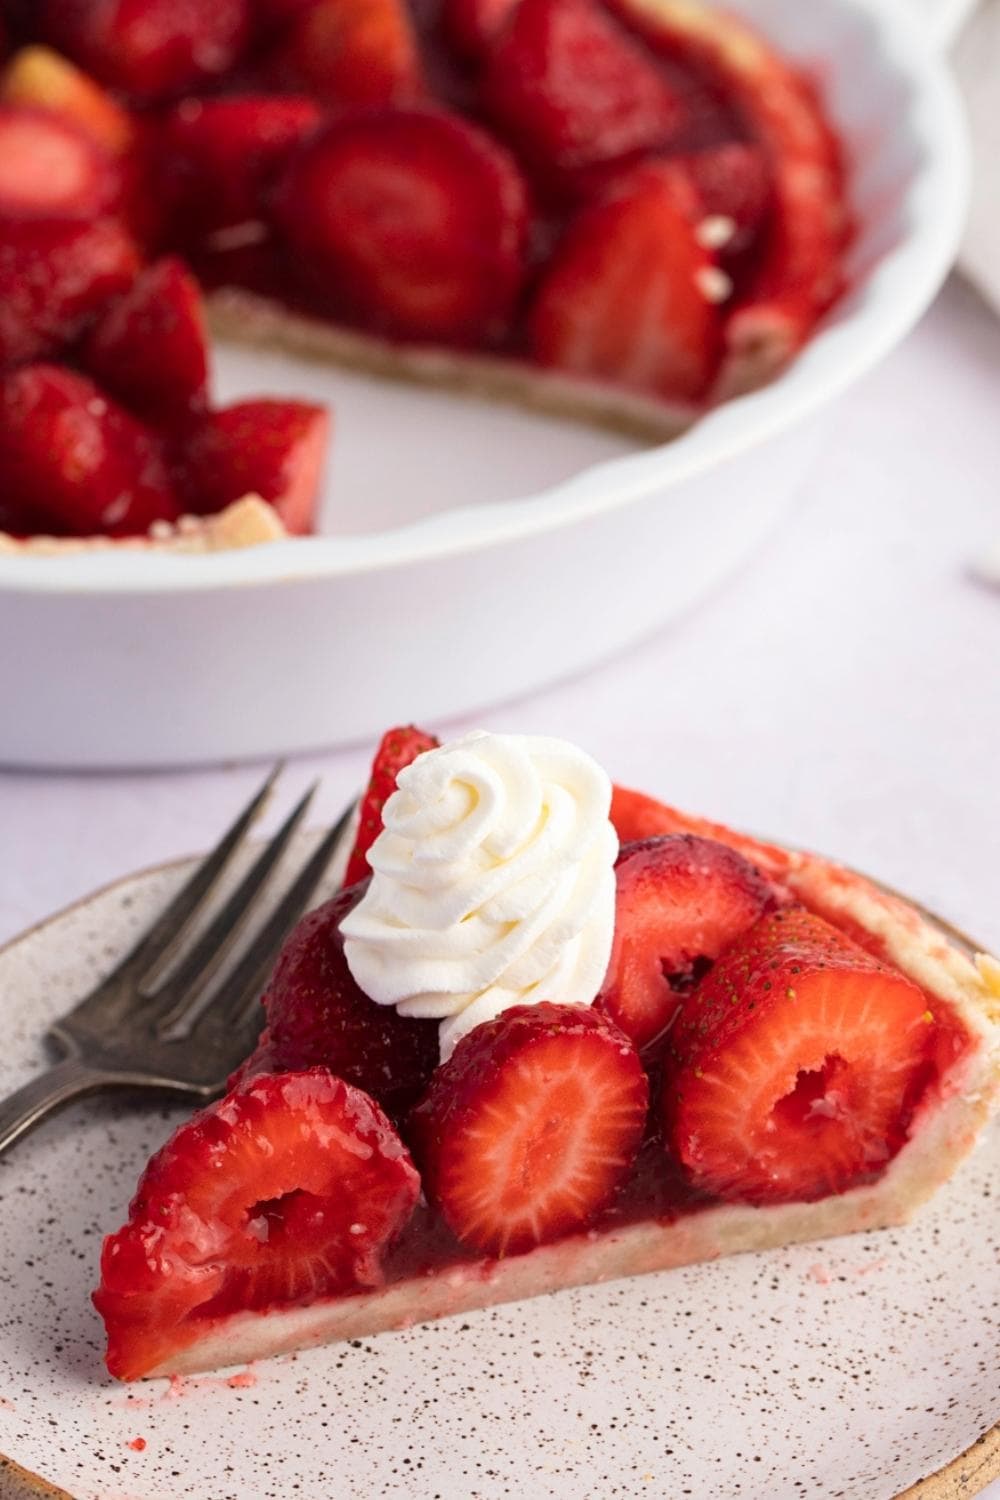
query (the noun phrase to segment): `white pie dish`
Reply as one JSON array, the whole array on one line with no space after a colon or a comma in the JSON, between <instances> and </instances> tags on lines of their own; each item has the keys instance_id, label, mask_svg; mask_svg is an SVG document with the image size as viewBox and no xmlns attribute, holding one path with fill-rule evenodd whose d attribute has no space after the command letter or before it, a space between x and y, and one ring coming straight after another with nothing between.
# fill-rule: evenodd
<instances>
[{"instance_id":1,"label":"white pie dish","mask_svg":"<svg viewBox=\"0 0 1000 1500\"><path fill-rule=\"evenodd\" d=\"M745 557L793 499L834 399L900 340L929 302L952 262L964 218L969 165L960 108L945 66L903 0L742 0L736 5L785 52L820 71L824 95L851 157L851 190L859 231L847 263L853 286L797 361L773 385L720 407L668 446L632 452L612 436L416 387L382 384L280 356L221 350L219 396L285 389L320 398L332 394L339 409L329 510L349 532L200 557L109 550L66 557L0 558L0 762L86 766L173 764L270 754L373 736L391 720L437 721L539 686L612 653L691 605Z\"/></svg>"}]
</instances>

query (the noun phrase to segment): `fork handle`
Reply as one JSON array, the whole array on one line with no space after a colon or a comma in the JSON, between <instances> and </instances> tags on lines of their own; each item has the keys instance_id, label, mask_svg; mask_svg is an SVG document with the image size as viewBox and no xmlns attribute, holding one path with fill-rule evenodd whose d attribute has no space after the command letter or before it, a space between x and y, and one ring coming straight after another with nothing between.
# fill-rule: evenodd
<instances>
[{"instance_id":1,"label":"fork handle","mask_svg":"<svg viewBox=\"0 0 1000 1500\"><path fill-rule=\"evenodd\" d=\"M109 1081L108 1075L86 1065L77 1056L67 1056L0 1102L0 1155L19 1138L31 1130L45 1118L73 1100L106 1087Z\"/></svg>"}]
</instances>

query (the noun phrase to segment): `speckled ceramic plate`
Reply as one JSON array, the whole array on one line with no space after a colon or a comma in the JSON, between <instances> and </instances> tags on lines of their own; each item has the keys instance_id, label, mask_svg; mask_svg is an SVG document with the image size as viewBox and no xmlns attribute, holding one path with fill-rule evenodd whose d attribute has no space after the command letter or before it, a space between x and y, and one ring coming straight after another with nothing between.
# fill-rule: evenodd
<instances>
[{"instance_id":1,"label":"speckled ceramic plate","mask_svg":"<svg viewBox=\"0 0 1000 1500\"><path fill-rule=\"evenodd\" d=\"M50 1122L0 1160L0 1455L0 1498L69 1493L76 1500L318 1500L329 1495L383 1500L612 1500L612 1496L707 1500L888 1500L967 1453L954 1477L917 1485L920 1496L976 1493L1000 1471L1000 1445L991 1430L1000 1418L1000 1275L995 1187L1000 1177L1000 1132L986 1139L960 1174L912 1227L733 1259L549 1297L207 1377L121 1387L104 1373L100 1324L90 1305L102 1234L118 1224L144 1162L181 1112L92 1101ZM0 953L0 1094L22 1083L43 1061L40 1033L122 950L182 878L186 867L173 866L117 884L26 934Z\"/></svg>"}]
</instances>

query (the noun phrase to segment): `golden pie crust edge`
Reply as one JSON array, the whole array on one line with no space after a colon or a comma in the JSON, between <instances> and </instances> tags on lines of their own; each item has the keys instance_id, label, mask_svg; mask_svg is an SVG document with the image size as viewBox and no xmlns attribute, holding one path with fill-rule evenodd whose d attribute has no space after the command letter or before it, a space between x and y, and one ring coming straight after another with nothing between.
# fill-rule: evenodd
<instances>
[{"instance_id":1,"label":"golden pie crust edge","mask_svg":"<svg viewBox=\"0 0 1000 1500\"><path fill-rule=\"evenodd\" d=\"M118 538L101 535L90 537L56 537L37 535L21 539L0 531L0 556L53 557L121 550L181 554L205 554L254 546L286 538L289 534L273 507L257 495L248 495L213 516L183 516L175 523L157 522L147 536Z\"/></svg>"},{"instance_id":2,"label":"golden pie crust edge","mask_svg":"<svg viewBox=\"0 0 1000 1500\"><path fill-rule=\"evenodd\" d=\"M215 336L228 342L284 352L374 377L408 382L516 405L541 414L588 422L648 443L662 443L681 435L698 418L701 409L551 370L507 356L500 357L430 345L408 344L383 339L318 317L289 310L283 303L242 289L225 287L207 295L210 326Z\"/></svg>"},{"instance_id":3,"label":"golden pie crust edge","mask_svg":"<svg viewBox=\"0 0 1000 1500\"><path fill-rule=\"evenodd\" d=\"M677 1267L748 1250L757 1250L903 1224L954 1172L980 1135L1000 1096L1000 963L985 955L974 956L910 904L856 874L819 857L762 845L734 834L727 839L780 874L804 904L853 930L863 930L887 959L934 997L947 1001L968 1032L972 1043L943 1077L941 1087L918 1114L914 1133L878 1181L817 1202L754 1206L726 1202L664 1224L650 1221L580 1234L503 1261L471 1261L360 1294L267 1313L241 1313L207 1328L194 1342L149 1373L151 1377L217 1368L343 1339L361 1337L566 1288ZM678 828L704 825L678 814Z\"/></svg>"}]
</instances>

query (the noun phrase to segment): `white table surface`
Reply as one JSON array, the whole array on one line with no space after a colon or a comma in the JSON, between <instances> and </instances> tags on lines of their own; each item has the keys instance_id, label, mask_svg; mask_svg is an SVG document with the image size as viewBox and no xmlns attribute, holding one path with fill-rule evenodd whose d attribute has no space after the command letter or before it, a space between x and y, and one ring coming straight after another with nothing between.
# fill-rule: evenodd
<instances>
[{"instance_id":1,"label":"white table surface","mask_svg":"<svg viewBox=\"0 0 1000 1500\"><path fill-rule=\"evenodd\" d=\"M972 580L969 563L1000 536L1000 324L967 287L953 283L905 345L843 401L800 505L739 576L684 621L584 677L479 717L492 728L563 735L589 748L622 783L643 787L693 811L830 853L906 890L1000 952L1000 594ZM97 775L0 773L0 942L100 885L138 868L206 848L260 779L261 768L227 766L198 772ZM296 760L284 775L287 797L318 773L323 779L315 819L330 822L363 779L368 747ZM430 726L450 733L472 725ZM1000 1481L985 1493L1000 1500Z\"/></svg>"}]
</instances>

